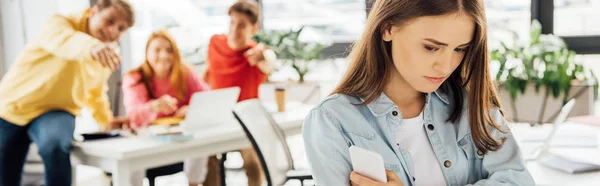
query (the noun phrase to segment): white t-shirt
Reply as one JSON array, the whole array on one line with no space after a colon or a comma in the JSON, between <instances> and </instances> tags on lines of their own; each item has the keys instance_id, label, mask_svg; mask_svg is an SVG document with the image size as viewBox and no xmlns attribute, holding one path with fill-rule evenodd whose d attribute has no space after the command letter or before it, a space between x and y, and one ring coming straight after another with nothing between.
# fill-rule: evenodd
<instances>
[{"instance_id":1,"label":"white t-shirt","mask_svg":"<svg viewBox=\"0 0 600 186\"><path fill-rule=\"evenodd\" d=\"M431 185L437 186L438 185L446 185L445 175L444 177L441 167L435 155L426 133L423 123L423 111L415 118L403 119L398 128L396 140L398 147L407 151L411 154L414 165L414 171L415 185L419 186L424 185L428 186Z\"/></svg>"}]
</instances>

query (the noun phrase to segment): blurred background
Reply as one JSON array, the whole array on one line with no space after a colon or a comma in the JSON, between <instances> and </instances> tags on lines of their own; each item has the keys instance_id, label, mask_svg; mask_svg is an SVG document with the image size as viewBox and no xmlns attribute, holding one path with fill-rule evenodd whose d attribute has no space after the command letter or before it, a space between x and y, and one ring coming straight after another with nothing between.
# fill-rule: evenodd
<instances>
[{"instance_id":1,"label":"blurred background","mask_svg":"<svg viewBox=\"0 0 600 186\"><path fill-rule=\"evenodd\" d=\"M576 99L577 103L569 115L571 117L600 115L599 110L597 76L600 72L600 0L485 0L487 16L492 75L498 85L507 118L516 123L529 123L536 124L553 122L565 102L570 99ZM329 94L346 69L349 48L361 36L372 1L367 0L259 0L262 11L261 30L254 40L269 44L279 56L275 71L261 88L261 100L273 101L275 87L285 87L288 91L288 101L306 104L314 104ZM114 110L124 115L119 88L121 74L143 62L146 42L151 32L167 27L175 38L187 62L195 66L200 74L204 67L209 37L214 34L227 32L229 21L227 10L237 0L130 0L136 11L136 23L120 41L122 60L122 66L109 82L111 89L110 95ZM19 53L30 39L40 32L42 25L51 15L77 13L89 7L93 0L0 0L0 79L9 69ZM291 150L299 157L299 167L306 167L306 162L302 158L303 149L300 136L291 136L289 141ZM180 174L158 180L165 185L185 184L184 175ZM233 170L241 165L234 153L227 164ZM232 183L244 183L243 174L237 174L233 171ZM78 131L93 131L95 126L78 126ZM92 180L96 179L91 172L88 177ZM296 33L294 38L285 33ZM283 36L282 42L275 42Z\"/></svg>"},{"instance_id":2,"label":"blurred background","mask_svg":"<svg viewBox=\"0 0 600 186\"><path fill-rule=\"evenodd\" d=\"M600 21L600 2L596 0L532 0L485 0L492 47L497 46L501 40L506 43L514 42L513 33L524 39L529 39L530 24L533 19L539 20L542 26L542 33L555 35L563 38L570 49L578 53L578 61L595 70L593 62L598 60L600 27L597 23ZM191 64L200 64L204 62L205 48L207 46L209 37L216 33L226 33L228 24L227 8L236 0L173 0L169 1L159 0L130 0L136 10L136 24L121 41L124 55L128 55L130 59L124 62L124 69L139 64L143 59L144 44L151 32L163 28L169 28ZM262 10L262 29L266 31L283 31L296 30L304 26L300 39L303 42L319 42L329 46L322 51L322 59L333 59L345 57L348 48L360 35L364 26L367 11L371 4L364 0L259 0ZM1 8L2 24L2 73L8 69L28 39L38 33L43 22L50 16L56 13L66 14L78 12L90 6L87 0L2 0Z\"/></svg>"}]
</instances>

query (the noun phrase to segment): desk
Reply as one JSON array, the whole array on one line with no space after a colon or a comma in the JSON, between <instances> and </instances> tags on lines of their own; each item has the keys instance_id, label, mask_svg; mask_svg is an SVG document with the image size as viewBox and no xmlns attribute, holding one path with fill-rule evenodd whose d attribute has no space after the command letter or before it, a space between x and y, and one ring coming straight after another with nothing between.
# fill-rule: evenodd
<instances>
[{"instance_id":1,"label":"desk","mask_svg":"<svg viewBox=\"0 0 600 186\"><path fill-rule=\"evenodd\" d=\"M225 125L197 134L194 139L185 142L177 143L162 142L150 139L150 137L139 137L119 138L86 142L74 142L72 153L76 160L82 164L97 167L109 172L113 172L113 182L115 186L126 186L130 185L130 177L133 172L180 162L186 159L208 156L221 153L250 147L251 145L241 127L238 123L234 122L233 123ZM300 134L304 118L308 113L312 106L306 105L301 106L288 110L288 112L274 113L273 118L280 126L287 136Z\"/></svg>"},{"instance_id":2,"label":"desk","mask_svg":"<svg viewBox=\"0 0 600 186\"><path fill-rule=\"evenodd\" d=\"M583 186L598 185L600 182L600 171L584 173L572 174L549 168L536 161L528 161L526 166L532 175L537 185L547 186L552 185L561 186L565 185L574 186ZM522 153L524 157L530 154L533 150L541 145L541 142L532 142L534 141L523 142L526 135L533 136L540 136L550 131L548 129L552 127L551 124L544 126L532 127L527 124L512 124L511 129L515 136L519 144ZM561 151L564 153L570 153L587 154L584 152L590 152L589 154L595 154L591 152L599 151L600 149L596 147L584 147L571 148L567 147L551 147L549 151ZM560 129L573 130L573 129L582 130L587 130L593 132L600 131L600 127L579 124L571 123L565 123L564 125L560 126L559 131L557 135L561 134Z\"/></svg>"}]
</instances>

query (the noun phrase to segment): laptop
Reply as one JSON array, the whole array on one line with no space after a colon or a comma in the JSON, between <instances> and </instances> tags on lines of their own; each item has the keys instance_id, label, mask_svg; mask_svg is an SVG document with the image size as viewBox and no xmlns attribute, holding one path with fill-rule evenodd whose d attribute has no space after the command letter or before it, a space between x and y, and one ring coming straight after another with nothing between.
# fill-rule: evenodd
<instances>
[{"instance_id":1,"label":"laptop","mask_svg":"<svg viewBox=\"0 0 600 186\"><path fill-rule=\"evenodd\" d=\"M554 138L555 137L559 127L566 122L567 119L569 114L574 106L575 102L576 102L575 99L571 99L562 107L560 112L555 120L554 124L549 134L544 140L542 145L534 150L526 160L536 160L540 158L540 156L547 152Z\"/></svg>"},{"instance_id":2,"label":"laptop","mask_svg":"<svg viewBox=\"0 0 600 186\"><path fill-rule=\"evenodd\" d=\"M182 130L186 132L190 132L212 128L228 124L235 121L233 114L233 108L237 103L240 93L240 87L232 87L230 88L226 88L194 93L191 98L185 120L180 123Z\"/></svg>"}]
</instances>

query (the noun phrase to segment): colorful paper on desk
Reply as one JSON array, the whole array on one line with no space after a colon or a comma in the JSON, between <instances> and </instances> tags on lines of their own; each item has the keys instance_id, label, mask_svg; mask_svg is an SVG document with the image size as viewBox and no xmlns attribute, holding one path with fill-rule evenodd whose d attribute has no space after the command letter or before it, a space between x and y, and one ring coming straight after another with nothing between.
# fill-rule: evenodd
<instances>
[{"instance_id":1,"label":"colorful paper on desk","mask_svg":"<svg viewBox=\"0 0 600 186\"><path fill-rule=\"evenodd\" d=\"M167 133L174 133L176 132L181 133L183 132L182 128L178 126L164 125L152 125L145 129L146 136L147 135L157 135Z\"/></svg>"},{"instance_id":2,"label":"colorful paper on desk","mask_svg":"<svg viewBox=\"0 0 600 186\"><path fill-rule=\"evenodd\" d=\"M154 140L165 142L184 142L193 139L193 135L189 134L169 134L167 135L153 135L150 137Z\"/></svg>"},{"instance_id":3,"label":"colorful paper on desk","mask_svg":"<svg viewBox=\"0 0 600 186\"><path fill-rule=\"evenodd\" d=\"M150 124L154 125L174 125L178 124L184 120L184 118L178 117L163 117L165 118L160 118L155 120Z\"/></svg>"}]
</instances>

